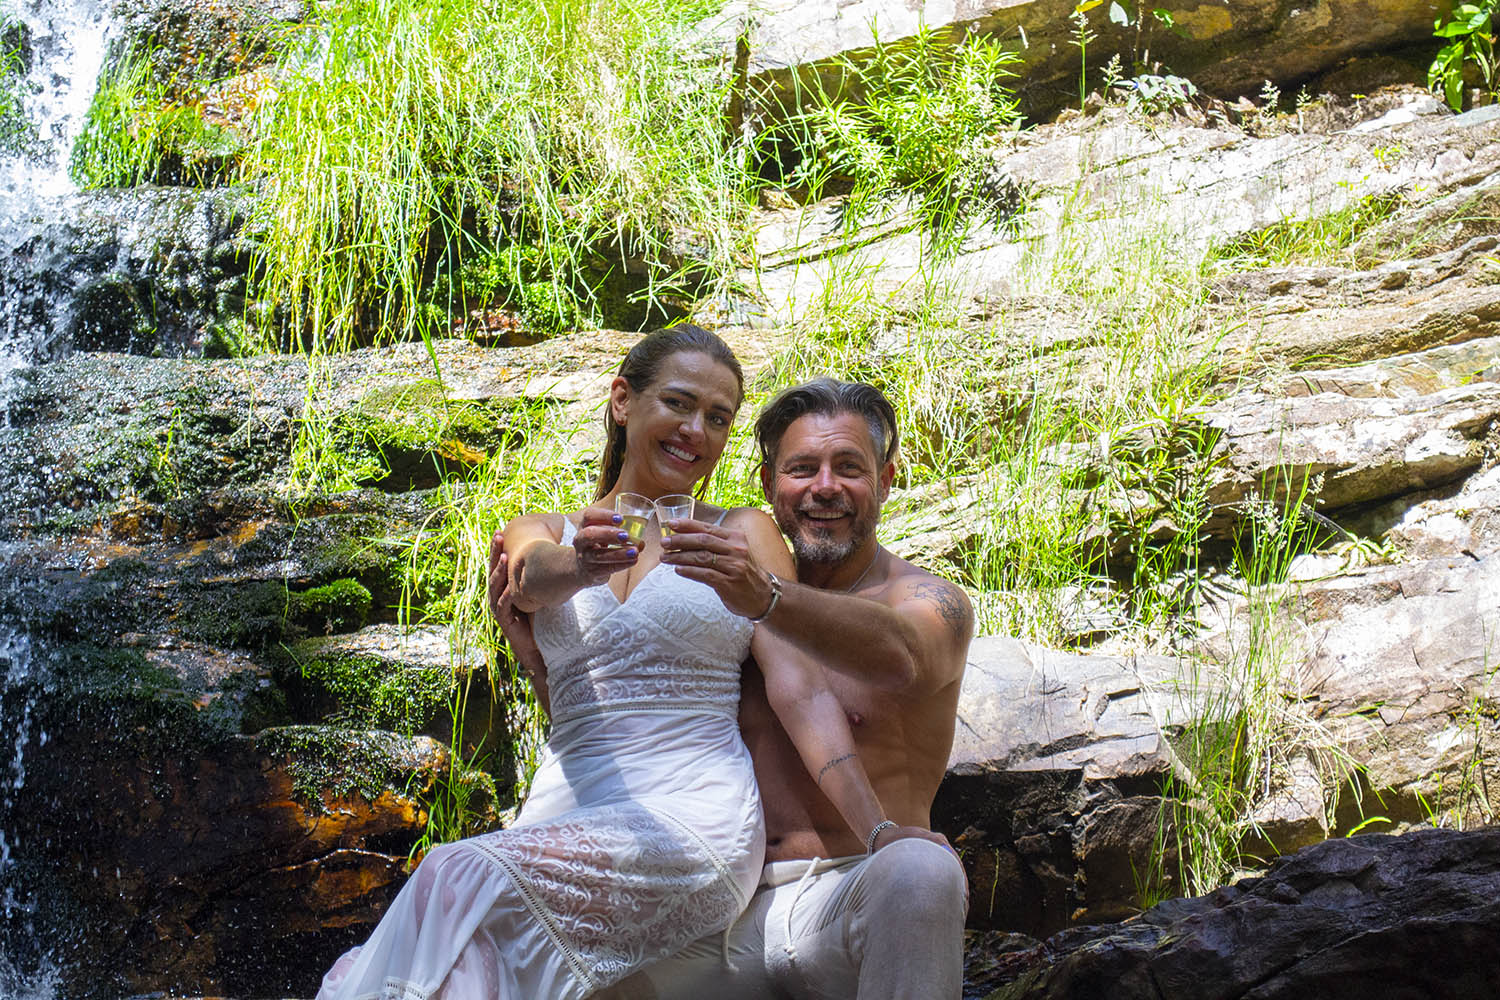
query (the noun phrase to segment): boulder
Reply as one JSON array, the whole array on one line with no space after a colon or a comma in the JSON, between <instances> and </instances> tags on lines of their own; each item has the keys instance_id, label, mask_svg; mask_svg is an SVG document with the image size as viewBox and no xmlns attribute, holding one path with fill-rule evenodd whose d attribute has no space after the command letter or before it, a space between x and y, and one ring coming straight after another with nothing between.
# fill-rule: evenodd
<instances>
[{"instance_id":1,"label":"boulder","mask_svg":"<svg viewBox=\"0 0 1500 1000\"><path fill-rule=\"evenodd\" d=\"M948 772L933 808L934 823L956 843L970 876L970 927L1049 934L1078 919L1115 919L1136 911L1145 873L1161 850L1162 785L1176 764L1161 726L1190 716L1176 689L1181 665L1170 657L1107 657L1064 654L1000 637L981 637L972 645L959 704L959 722Z\"/></svg>"},{"instance_id":2,"label":"boulder","mask_svg":"<svg viewBox=\"0 0 1500 1000\"><path fill-rule=\"evenodd\" d=\"M1463 479L1485 465L1489 438L1500 417L1500 383L1476 382L1410 398L1354 398L1329 393L1276 399L1263 394L1240 395L1206 412L1202 423L1219 434L1214 449L1215 464L1208 498L1215 512L1208 529L1227 538L1238 515L1236 506L1258 497L1278 502L1306 491L1306 501L1326 512L1425 490Z\"/></svg>"},{"instance_id":3,"label":"boulder","mask_svg":"<svg viewBox=\"0 0 1500 1000\"><path fill-rule=\"evenodd\" d=\"M1398 837L1373 835L1327 841L1277 861L1260 877L1247 878L1201 898L1168 901L1125 923L1071 928L1030 949L1015 941L987 964L987 986L1004 984L982 995L985 1000L1130 1000L1169 997L1185 1000L1289 1000L1311 996L1329 1000L1487 996L1500 969L1494 954L1500 945L1500 832L1427 830Z\"/></svg>"},{"instance_id":4,"label":"boulder","mask_svg":"<svg viewBox=\"0 0 1500 1000\"><path fill-rule=\"evenodd\" d=\"M424 831L435 785L452 777L447 751L429 738L286 724L290 712L268 669L253 658L163 636L134 636L117 646L34 644L22 671L13 663L3 691L7 718L25 719L16 749L26 779L7 795L4 825L8 847L25 863L5 876L8 897L30 907L38 931L63 971L66 996L93 997L166 990L302 993L339 952L365 933L403 880L406 857Z\"/></svg>"},{"instance_id":5,"label":"boulder","mask_svg":"<svg viewBox=\"0 0 1500 1000\"><path fill-rule=\"evenodd\" d=\"M898 43L925 27L958 39L971 32L995 37L1014 49L1020 58L1021 94L1029 112L1037 116L1079 100L1079 53L1072 0L980 0L968 3L867 0L851 3L757 0L753 3L734 3L702 26L700 43L729 57L742 37L749 41L745 71L751 89L773 108L815 76L835 87L840 60L865 57L877 36L883 43ZM1095 39L1088 46L1089 64L1100 67L1117 54L1127 66L1136 61L1158 62L1213 93L1229 96L1259 91L1267 79L1288 89L1353 57L1416 45L1432 48L1432 24L1444 9L1436 0L1327 0L1312 6L1290 7L1265 0L1231 0L1212 4L1181 0L1161 5L1173 21L1172 30L1148 15L1140 27L1118 24L1106 5L1097 7L1087 18ZM1397 80L1415 77L1411 67L1396 66L1392 71ZM1140 9L1121 4L1126 15Z\"/></svg>"}]
</instances>

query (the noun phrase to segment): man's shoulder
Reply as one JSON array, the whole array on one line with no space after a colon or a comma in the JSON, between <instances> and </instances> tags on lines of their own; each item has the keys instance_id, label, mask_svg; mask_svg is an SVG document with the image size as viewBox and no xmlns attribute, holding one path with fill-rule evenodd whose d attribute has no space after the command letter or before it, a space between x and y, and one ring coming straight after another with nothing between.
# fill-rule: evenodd
<instances>
[{"instance_id":1,"label":"man's shoulder","mask_svg":"<svg viewBox=\"0 0 1500 1000\"><path fill-rule=\"evenodd\" d=\"M891 554L892 568L887 575L886 600L894 607L907 606L927 613L953 632L955 638L967 639L972 635L973 621L973 609L967 594L962 587L944 578Z\"/></svg>"}]
</instances>

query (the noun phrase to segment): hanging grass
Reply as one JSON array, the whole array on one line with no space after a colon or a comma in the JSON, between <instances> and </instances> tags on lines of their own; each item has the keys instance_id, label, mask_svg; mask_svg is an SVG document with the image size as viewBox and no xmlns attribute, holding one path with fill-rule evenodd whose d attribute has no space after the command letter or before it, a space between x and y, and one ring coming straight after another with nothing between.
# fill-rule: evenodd
<instances>
[{"instance_id":1,"label":"hanging grass","mask_svg":"<svg viewBox=\"0 0 1500 1000\"><path fill-rule=\"evenodd\" d=\"M304 347L322 351L429 334L454 315L493 304L517 312L528 327L543 334L601 320L609 307L660 315L672 294L729 272L743 236L746 186L738 152L727 142L722 118L731 85L727 66L689 60L677 42L710 8L699 0L565 0L543 4L500 0L353 0L310 27L283 63L277 93L252 122L254 136L242 174L262 192L252 224L260 246L252 296L279 304L278 324Z\"/></svg>"}]
</instances>

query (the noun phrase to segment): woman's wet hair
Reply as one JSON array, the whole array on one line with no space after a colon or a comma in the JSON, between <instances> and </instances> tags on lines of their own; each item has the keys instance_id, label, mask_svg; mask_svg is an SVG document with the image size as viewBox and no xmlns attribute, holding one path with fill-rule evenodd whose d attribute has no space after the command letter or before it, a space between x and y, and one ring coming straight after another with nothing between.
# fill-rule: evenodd
<instances>
[{"instance_id":1,"label":"woman's wet hair","mask_svg":"<svg viewBox=\"0 0 1500 1000\"><path fill-rule=\"evenodd\" d=\"M641 393L656 382L666 361L677 354L685 352L701 353L728 368L735 376L739 393L735 404L737 409L743 398L743 373L739 362L727 344L712 332L693 324L682 324L668 328L651 331L630 349L616 374L625 379L633 393ZM595 501L605 496L613 489L622 469L626 448L625 428L615 423L612 407L606 405L605 410L606 440L599 478L596 486ZM706 475L698 490L700 496L707 489Z\"/></svg>"},{"instance_id":2,"label":"woman's wet hair","mask_svg":"<svg viewBox=\"0 0 1500 1000\"><path fill-rule=\"evenodd\" d=\"M788 427L799 418L811 414L833 416L850 413L865 419L870 431L875 455L883 462L894 461L899 442L894 408L879 389L869 384L844 381L824 377L784 390L764 408L756 422L755 434L763 465L772 466L782 438Z\"/></svg>"}]
</instances>

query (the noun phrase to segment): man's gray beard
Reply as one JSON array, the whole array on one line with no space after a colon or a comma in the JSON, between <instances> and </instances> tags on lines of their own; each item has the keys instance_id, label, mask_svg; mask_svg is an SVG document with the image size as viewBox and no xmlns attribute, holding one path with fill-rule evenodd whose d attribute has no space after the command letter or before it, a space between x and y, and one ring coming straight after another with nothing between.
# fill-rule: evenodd
<instances>
[{"instance_id":1,"label":"man's gray beard","mask_svg":"<svg viewBox=\"0 0 1500 1000\"><path fill-rule=\"evenodd\" d=\"M847 561L872 537L876 527L876 521L856 521L847 541L841 543L832 539L811 537L801 531L784 532L791 538L794 556L799 565L837 566Z\"/></svg>"}]
</instances>

